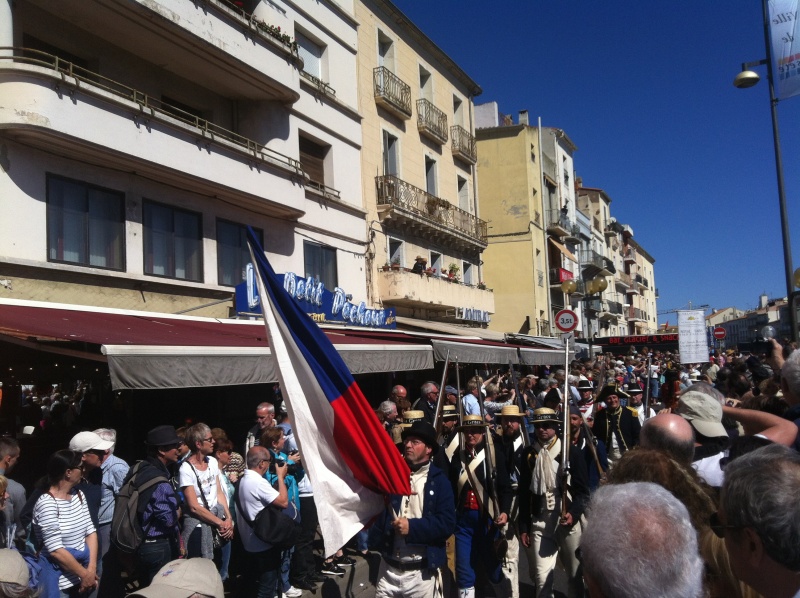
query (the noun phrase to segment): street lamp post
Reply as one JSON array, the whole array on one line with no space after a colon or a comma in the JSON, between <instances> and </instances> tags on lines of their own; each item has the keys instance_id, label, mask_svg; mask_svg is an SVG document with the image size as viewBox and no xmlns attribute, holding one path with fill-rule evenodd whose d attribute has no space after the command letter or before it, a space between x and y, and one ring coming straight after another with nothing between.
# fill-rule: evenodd
<instances>
[{"instance_id":1,"label":"street lamp post","mask_svg":"<svg viewBox=\"0 0 800 598\"><path fill-rule=\"evenodd\" d=\"M767 0L762 0L762 5L766 54L766 59L742 64L742 71L735 78L733 84L740 89L752 87L758 83L760 79L759 75L750 69L755 66L766 65L770 100L778 190L785 271L787 298L791 296L794 289L791 245L785 194L783 168L778 123L777 106L778 100L775 96L772 55L769 31L769 18Z\"/></svg>"}]
</instances>

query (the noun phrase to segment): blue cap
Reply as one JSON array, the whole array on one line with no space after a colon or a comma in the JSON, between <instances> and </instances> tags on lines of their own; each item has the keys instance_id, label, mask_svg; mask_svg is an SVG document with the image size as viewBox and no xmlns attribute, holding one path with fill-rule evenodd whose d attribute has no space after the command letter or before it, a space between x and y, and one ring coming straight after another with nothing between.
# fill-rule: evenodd
<instances>
[{"instance_id":1,"label":"blue cap","mask_svg":"<svg viewBox=\"0 0 800 598\"><path fill-rule=\"evenodd\" d=\"M445 387L445 394L452 394L458 396L459 394L457 389L449 385Z\"/></svg>"}]
</instances>

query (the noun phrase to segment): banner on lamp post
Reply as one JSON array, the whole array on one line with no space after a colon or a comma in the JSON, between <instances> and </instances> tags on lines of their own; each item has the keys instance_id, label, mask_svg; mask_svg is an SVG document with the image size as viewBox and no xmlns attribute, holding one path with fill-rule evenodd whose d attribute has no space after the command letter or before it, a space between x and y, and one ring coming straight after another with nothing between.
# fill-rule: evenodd
<instances>
[{"instance_id":1,"label":"banner on lamp post","mask_svg":"<svg viewBox=\"0 0 800 598\"><path fill-rule=\"evenodd\" d=\"M768 8L769 26L772 55L774 61L776 94L777 98L781 100L800 94L800 25L797 20L798 0L768 0Z\"/></svg>"},{"instance_id":2,"label":"banner on lamp post","mask_svg":"<svg viewBox=\"0 0 800 598\"><path fill-rule=\"evenodd\" d=\"M678 339L680 358L681 363L704 363L708 361L709 351L704 310L682 310L677 312L678 318Z\"/></svg>"}]
</instances>

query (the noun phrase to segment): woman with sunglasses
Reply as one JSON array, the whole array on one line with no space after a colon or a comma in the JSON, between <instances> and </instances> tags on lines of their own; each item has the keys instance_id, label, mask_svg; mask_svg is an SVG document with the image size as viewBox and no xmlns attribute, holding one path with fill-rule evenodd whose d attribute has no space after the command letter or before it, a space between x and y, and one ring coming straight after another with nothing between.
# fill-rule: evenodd
<instances>
[{"instance_id":1,"label":"woman with sunglasses","mask_svg":"<svg viewBox=\"0 0 800 598\"><path fill-rule=\"evenodd\" d=\"M37 499L33 512L33 529L37 542L42 546L40 564L42 568L41 581L43 598L63 598L74 597L97 586L98 578L96 571L98 546L96 530L91 520L86 500L82 492L74 489L82 477L81 469L82 453L69 450L59 450L51 456L47 465L47 476L48 490Z\"/></svg>"}]
</instances>

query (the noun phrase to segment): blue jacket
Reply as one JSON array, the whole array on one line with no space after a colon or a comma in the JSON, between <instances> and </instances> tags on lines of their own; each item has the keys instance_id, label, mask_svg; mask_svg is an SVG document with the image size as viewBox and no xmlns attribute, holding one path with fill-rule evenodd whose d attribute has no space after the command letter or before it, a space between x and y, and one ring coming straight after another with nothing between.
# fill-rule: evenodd
<instances>
[{"instance_id":1,"label":"blue jacket","mask_svg":"<svg viewBox=\"0 0 800 598\"><path fill-rule=\"evenodd\" d=\"M424 489L423 514L421 519L409 518L409 533L405 540L409 544L424 545L429 568L438 568L447 565L445 542L454 533L456 520L452 490L447 477L442 470L431 464ZM387 507L377 519L370 530L369 537L369 545L383 554L390 555L393 547L394 531L391 525L392 519L391 509ZM397 512L400 508L402 496L393 494L390 498L391 506Z\"/></svg>"}]
</instances>

